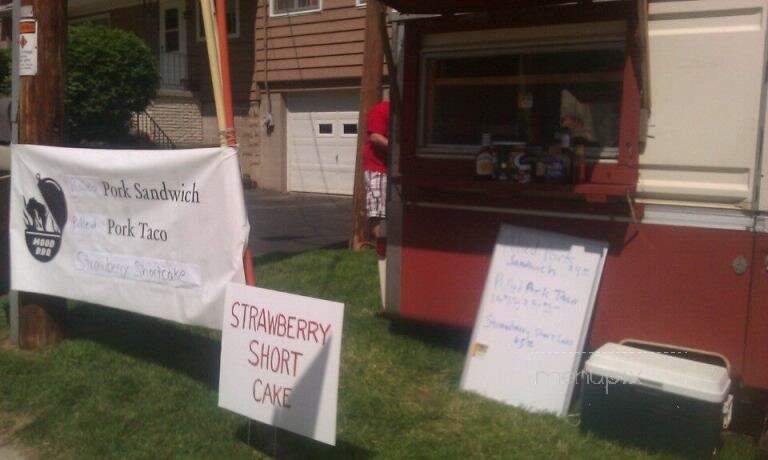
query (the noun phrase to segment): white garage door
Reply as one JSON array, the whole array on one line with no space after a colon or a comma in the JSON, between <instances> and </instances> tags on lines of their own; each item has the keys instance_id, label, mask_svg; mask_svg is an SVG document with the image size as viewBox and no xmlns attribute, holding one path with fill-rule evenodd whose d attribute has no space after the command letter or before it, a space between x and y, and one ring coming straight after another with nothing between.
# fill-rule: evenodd
<instances>
[{"instance_id":1,"label":"white garage door","mask_svg":"<svg viewBox=\"0 0 768 460\"><path fill-rule=\"evenodd\" d=\"M355 160L356 152L359 93L355 91L335 92L324 92L292 94L287 97L288 118L287 133L288 189L291 191L351 195L353 191Z\"/></svg>"}]
</instances>

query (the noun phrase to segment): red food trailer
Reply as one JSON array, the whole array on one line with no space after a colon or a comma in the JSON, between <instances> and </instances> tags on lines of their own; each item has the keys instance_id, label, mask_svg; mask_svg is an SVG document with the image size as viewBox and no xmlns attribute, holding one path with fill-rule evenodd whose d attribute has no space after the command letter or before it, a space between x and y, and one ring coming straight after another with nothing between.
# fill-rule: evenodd
<instances>
[{"instance_id":1,"label":"red food trailer","mask_svg":"<svg viewBox=\"0 0 768 460\"><path fill-rule=\"evenodd\" d=\"M607 342L651 343L663 348L695 350L721 358L742 389L768 390L768 186L762 154L765 146L766 0L617 0L595 1L533 0L443 0L439 2L385 0L402 14L397 30L402 31L398 71L402 102L393 117L385 311L402 318L467 328L473 326L499 226L506 223L608 241L610 246L595 307L588 347L592 350ZM586 174L574 180L477 180L476 156L486 135L530 156L547 155L566 118L579 119L568 135L578 139Z\"/></svg>"}]
</instances>

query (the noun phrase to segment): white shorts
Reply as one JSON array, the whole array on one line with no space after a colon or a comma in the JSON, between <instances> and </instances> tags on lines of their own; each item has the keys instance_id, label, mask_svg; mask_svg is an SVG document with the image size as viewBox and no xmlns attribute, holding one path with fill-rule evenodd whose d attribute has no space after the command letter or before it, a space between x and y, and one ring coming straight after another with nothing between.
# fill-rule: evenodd
<instances>
[{"instance_id":1,"label":"white shorts","mask_svg":"<svg viewBox=\"0 0 768 460\"><path fill-rule=\"evenodd\" d=\"M364 171L366 198L366 213L369 218L386 218L386 213L387 177L386 173L374 171Z\"/></svg>"}]
</instances>

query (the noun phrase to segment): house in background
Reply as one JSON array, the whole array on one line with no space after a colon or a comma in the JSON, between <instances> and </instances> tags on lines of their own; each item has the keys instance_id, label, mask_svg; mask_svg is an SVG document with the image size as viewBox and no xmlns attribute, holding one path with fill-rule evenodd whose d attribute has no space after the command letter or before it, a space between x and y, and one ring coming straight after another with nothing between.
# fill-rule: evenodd
<instances>
[{"instance_id":1,"label":"house in background","mask_svg":"<svg viewBox=\"0 0 768 460\"><path fill-rule=\"evenodd\" d=\"M361 0L241 0L234 3L240 19L240 42L229 41L236 126L241 149L242 170L261 188L283 191L341 194L351 194L353 189L357 136L357 127L364 44L365 2ZM203 105L204 138L208 143L215 139L216 125L213 117L209 78L202 69L206 64L205 49L195 49L193 67L195 76L203 77L196 82Z\"/></svg>"},{"instance_id":2,"label":"house in background","mask_svg":"<svg viewBox=\"0 0 768 460\"><path fill-rule=\"evenodd\" d=\"M205 144L202 132L202 116L200 100L193 90L190 79L189 52L194 41L188 32L188 23L193 24L186 0L151 1L145 0L69 0L68 13L70 25L89 23L123 29L134 33L145 41L157 56L160 84L157 96L143 114L139 114L135 122L142 131L158 143L164 143L169 140L177 147L193 147Z\"/></svg>"},{"instance_id":3,"label":"house in background","mask_svg":"<svg viewBox=\"0 0 768 460\"><path fill-rule=\"evenodd\" d=\"M227 18L233 99L242 173L258 187L282 191L351 194L354 180L360 81L362 72L365 20L365 2L361 0L227 0ZM219 137L212 95L206 47L198 0L112 0L70 0L70 21L109 21L109 25L130 30L146 40L157 54L161 76L161 92L147 112L177 145L217 145Z\"/></svg>"},{"instance_id":4,"label":"house in background","mask_svg":"<svg viewBox=\"0 0 768 460\"><path fill-rule=\"evenodd\" d=\"M227 0L227 18L233 98L242 174L259 187L281 191L351 194L353 189L365 22L365 0ZM158 96L147 109L145 124L166 136L179 148L219 144L219 137L212 95L207 53L198 0L69 0L69 24L91 22L131 31L144 40L157 56L161 82ZM0 21L0 35L4 31L5 22ZM0 15L4 4L10 0L0 0Z\"/></svg>"},{"instance_id":5,"label":"house in background","mask_svg":"<svg viewBox=\"0 0 768 460\"><path fill-rule=\"evenodd\" d=\"M252 132L253 137L247 150L252 154L244 159L249 162L248 169L261 187L285 191L344 194L352 194L358 131L357 127L364 44L365 2L358 0L274 0L268 3L262 0L257 11L255 40L256 64L252 79L252 88L260 88L259 122L270 121L275 125L271 133L263 128L258 132ZM238 129L242 134L248 130Z\"/></svg>"}]
</instances>

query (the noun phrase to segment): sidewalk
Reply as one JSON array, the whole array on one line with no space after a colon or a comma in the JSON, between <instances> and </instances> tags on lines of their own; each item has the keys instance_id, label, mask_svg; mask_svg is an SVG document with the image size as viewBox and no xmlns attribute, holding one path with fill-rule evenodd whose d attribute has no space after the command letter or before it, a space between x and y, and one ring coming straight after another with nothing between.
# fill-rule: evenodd
<instances>
[{"instance_id":1,"label":"sidewalk","mask_svg":"<svg viewBox=\"0 0 768 460\"><path fill-rule=\"evenodd\" d=\"M33 449L18 445L14 441L15 433L30 423L31 419L27 417L20 417L5 413L0 412L0 460L35 460L40 457ZM4 344L4 340L0 338L0 344Z\"/></svg>"},{"instance_id":2,"label":"sidewalk","mask_svg":"<svg viewBox=\"0 0 768 460\"><path fill-rule=\"evenodd\" d=\"M0 439L0 459L5 460L28 460L32 458L31 456L28 456L13 446L11 445L3 445L4 440Z\"/></svg>"}]
</instances>

